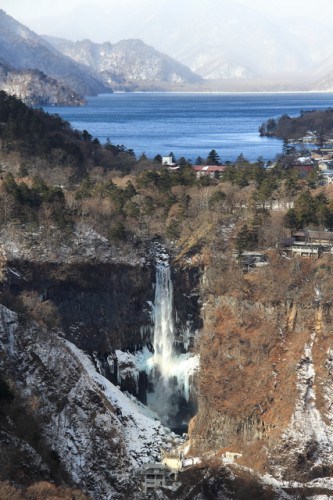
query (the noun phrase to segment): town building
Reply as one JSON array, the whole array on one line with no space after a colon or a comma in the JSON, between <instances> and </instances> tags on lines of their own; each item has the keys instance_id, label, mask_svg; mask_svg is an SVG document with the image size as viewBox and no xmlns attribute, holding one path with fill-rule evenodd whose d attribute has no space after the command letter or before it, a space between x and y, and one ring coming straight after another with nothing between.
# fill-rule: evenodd
<instances>
[{"instance_id":1,"label":"town building","mask_svg":"<svg viewBox=\"0 0 333 500\"><path fill-rule=\"evenodd\" d=\"M295 163L291 165L292 168L298 171L301 178L305 178L315 169L315 165L311 163Z\"/></svg>"},{"instance_id":2,"label":"town building","mask_svg":"<svg viewBox=\"0 0 333 500\"><path fill-rule=\"evenodd\" d=\"M319 166L321 176L325 183L326 184L331 184L333 181L333 162L332 160L328 160L320 159L318 162L318 168Z\"/></svg>"},{"instance_id":3,"label":"town building","mask_svg":"<svg viewBox=\"0 0 333 500\"><path fill-rule=\"evenodd\" d=\"M267 266L269 263L267 256L263 252L255 251L243 251L239 259L240 264L244 271L245 270L249 270L252 268L257 268L265 266Z\"/></svg>"},{"instance_id":4,"label":"town building","mask_svg":"<svg viewBox=\"0 0 333 500\"><path fill-rule=\"evenodd\" d=\"M173 156L169 156L171 155L167 156L163 156L162 159L162 165L167 166L174 166L175 164L175 162L173 160Z\"/></svg>"},{"instance_id":5,"label":"town building","mask_svg":"<svg viewBox=\"0 0 333 500\"><path fill-rule=\"evenodd\" d=\"M191 168L195 171L197 179L202 177L207 176L213 179L215 178L219 178L223 173L225 171L226 167L225 165L195 165Z\"/></svg>"},{"instance_id":6,"label":"town building","mask_svg":"<svg viewBox=\"0 0 333 500\"><path fill-rule=\"evenodd\" d=\"M170 473L170 471L166 465L162 463L148 463L144 464L141 470L142 484L142 489L146 495L158 488L166 486L167 477Z\"/></svg>"},{"instance_id":7,"label":"town building","mask_svg":"<svg viewBox=\"0 0 333 500\"><path fill-rule=\"evenodd\" d=\"M292 238L283 241L282 246L285 250L295 256L296 255L310 257L318 257L324 253L333 253L333 232L323 230L321 231L315 231L304 229L293 234Z\"/></svg>"}]
</instances>

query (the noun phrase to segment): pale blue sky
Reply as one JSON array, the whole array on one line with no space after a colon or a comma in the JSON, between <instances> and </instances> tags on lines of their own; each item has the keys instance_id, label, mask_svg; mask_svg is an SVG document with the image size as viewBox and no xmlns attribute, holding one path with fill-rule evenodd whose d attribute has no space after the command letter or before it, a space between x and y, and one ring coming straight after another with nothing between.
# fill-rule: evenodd
<instances>
[{"instance_id":1,"label":"pale blue sky","mask_svg":"<svg viewBox=\"0 0 333 500\"><path fill-rule=\"evenodd\" d=\"M310 0L237 0L238 3L257 9L264 14L273 17L284 17L305 16L323 22L333 24L333 4L332 0L317 0L314 2ZM10 15L24 23L43 17L59 17L69 12L73 9L85 3L89 3L87 0L1 0L1 7ZM142 8L148 7L152 0L93 0L96 9L101 8L109 9L118 4L126 4L135 6L142 5ZM192 4L191 0L179 0L180 3L188 4L190 10ZM165 0L153 0L154 5L163 4ZM50 21L45 20L45 29L51 26ZM216 5L220 7L224 0L216 0Z\"/></svg>"},{"instance_id":2,"label":"pale blue sky","mask_svg":"<svg viewBox=\"0 0 333 500\"><path fill-rule=\"evenodd\" d=\"M333 0L249 0L0 0L0 6L10 15L40 35L50 35L74 41L88 39L100 43L107 42L116 43L124 39L139 39L188 66L195 71L212 63L208 55L213 53L222 66L229 63L239 65L243 68L254 68L254 74L261 74L264 70L297 73L301 70L312 70L314 63L317 67L333 55Z\"/></svg>"},{"instance_id":3,"label":"pale blue sky","mask_svg":"<svg viewBox=\"0 0 333 500\"><path fill-rule=\"evenodd\" d=\"M311 19L311 23L299 24L310 36L318 38L322 30L318 24L323 23L331 26L333 31L333 0L274 0L28 0L0 0L0 6L10 15L40 35L51 35L70 39L74 41L87 38L97 42L109 41L114 43L122 39L139 38L161 50L166 52L175 57L175 51L169 52L170 46L163 44L163 40L167 38L165 32L170 26L173 30L173 36L178 38L177 43L181 46L183 41L182 34L184 25L177 23L177 18L173 17L173 12L179 8L186 12L187 8L189 13L187 24L192 26L199 19L193 15L196 10L200 11L200 18L204 23L204 13L206 7L208 17L212 18L213 11L215 19L219 19L219 25L223 30L223 21L228 18L228 4L235 3L241 4L256 11L270 20L285 18L304 17ZM154 30L154 25L162 29L153 36L150 30ZM145 23L149 17L153 19L153 23ZM296 29L299 23L295 22Z\"/></svg>"}]
</instances>

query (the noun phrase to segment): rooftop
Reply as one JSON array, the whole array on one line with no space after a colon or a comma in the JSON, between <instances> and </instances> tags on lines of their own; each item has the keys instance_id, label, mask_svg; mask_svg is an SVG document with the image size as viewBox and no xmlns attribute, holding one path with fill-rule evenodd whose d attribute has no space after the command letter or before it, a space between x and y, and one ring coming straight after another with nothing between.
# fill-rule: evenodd
<instances>
[{"instance_id":1,"label":"rooftop","mask_svg":"<svg viewBox=\"0 0 333 500\"><path fill-rule=\"evenodd\" d=\"M192 166L193 170L198 171L215 172L217 171L222 172L225 170L226 166L224 165L196 165Z\"/></svg>"},{"instance_id":2,"label":"rooftop","mask_svg":"<svg viewBox=\"0 0 333 500\"><path fill-rule=\"evenodd\" d=\"M167 469L166 465L163 463L146 463L142 465L142 471L145 471L151 469L158 469L163 470Z\"/></svg>"}]
</instances>

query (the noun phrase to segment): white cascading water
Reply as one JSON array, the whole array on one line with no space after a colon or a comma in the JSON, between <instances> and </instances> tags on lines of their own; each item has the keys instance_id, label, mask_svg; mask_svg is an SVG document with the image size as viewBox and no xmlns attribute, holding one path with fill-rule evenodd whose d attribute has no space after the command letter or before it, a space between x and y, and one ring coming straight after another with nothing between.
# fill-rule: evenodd
<instances>
[{"instance_id":1,"label":"white cascading water","mask_svg":"<svg viewBox=\"0 0 333 500\"><path fill-rule=\"evenodd\" d=\"M173 290L171 278L170 266L162 262L157 265L156 270L156 275L155 296L153 313L154 331L153 348L154 346L154 356L152 361L155 367L158 367L162 377L167 380L173 367L174 361L174 330L173 307Z\"/></svg>"},{"instance_id":2,"label":"white cascading water","mask_svg":"<svg viewBox=\"0 0 333 500\"><path fill-rule=\"evenodd\" d=\"M178 412L180 398L184 398L188 403L190 395L191 378L192 378L199 365L199 358L189 353L183 354L177 354L174 347L175 333L173 302L173 287L171 277L171 269L167 260L157 262L156 269L156 274L155 295L152 318L154 325L154 337L153 341L154 355L148 360L147 365L149 378L153 385L154 391L150 398L150 405L156 410L164 424L169 425L174 421Z\"/></svg>"}]
</instances>

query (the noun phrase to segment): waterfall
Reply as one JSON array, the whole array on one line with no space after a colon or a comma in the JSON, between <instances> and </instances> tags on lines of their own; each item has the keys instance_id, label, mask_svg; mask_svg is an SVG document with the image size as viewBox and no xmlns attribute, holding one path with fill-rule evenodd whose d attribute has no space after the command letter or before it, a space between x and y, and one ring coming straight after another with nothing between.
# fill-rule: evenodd
<instances>
[{"instance_id":1,"label":"waterfall","mask_svg":"<svg viewBox=\"0 0 333 500\"><path fill-rule=\"evenodd\" d=\"M154 354L147 362L147 374L154 390L148 396L148 403L159 415L163 424L173 426L183 423L186 412L186 407L189 403L192 378L199 365L199 358L190 353L179 354L175 347L175 318L173 299L173 286L171 278L171 269L165 254L163 260L159 259L156 266L155 295L152 314L154 336L153 340Z\"/></svg>"},{"instance_id":2,"label":"waterfall","mask_svg":"<svg viewBox=\"0 0 333 500\"><path fill-rule=\"evenodd\" d=\"M153 362L154 366L158 366L160 373L164 379L167 379L173 366L174 348L174 329L173 306L173 290L170 267L168 263L161 262L156 265L156 273L155 296L153 313L154 329L154 337L153 341L154 353Z\"/></svg>"}]
</instances>

